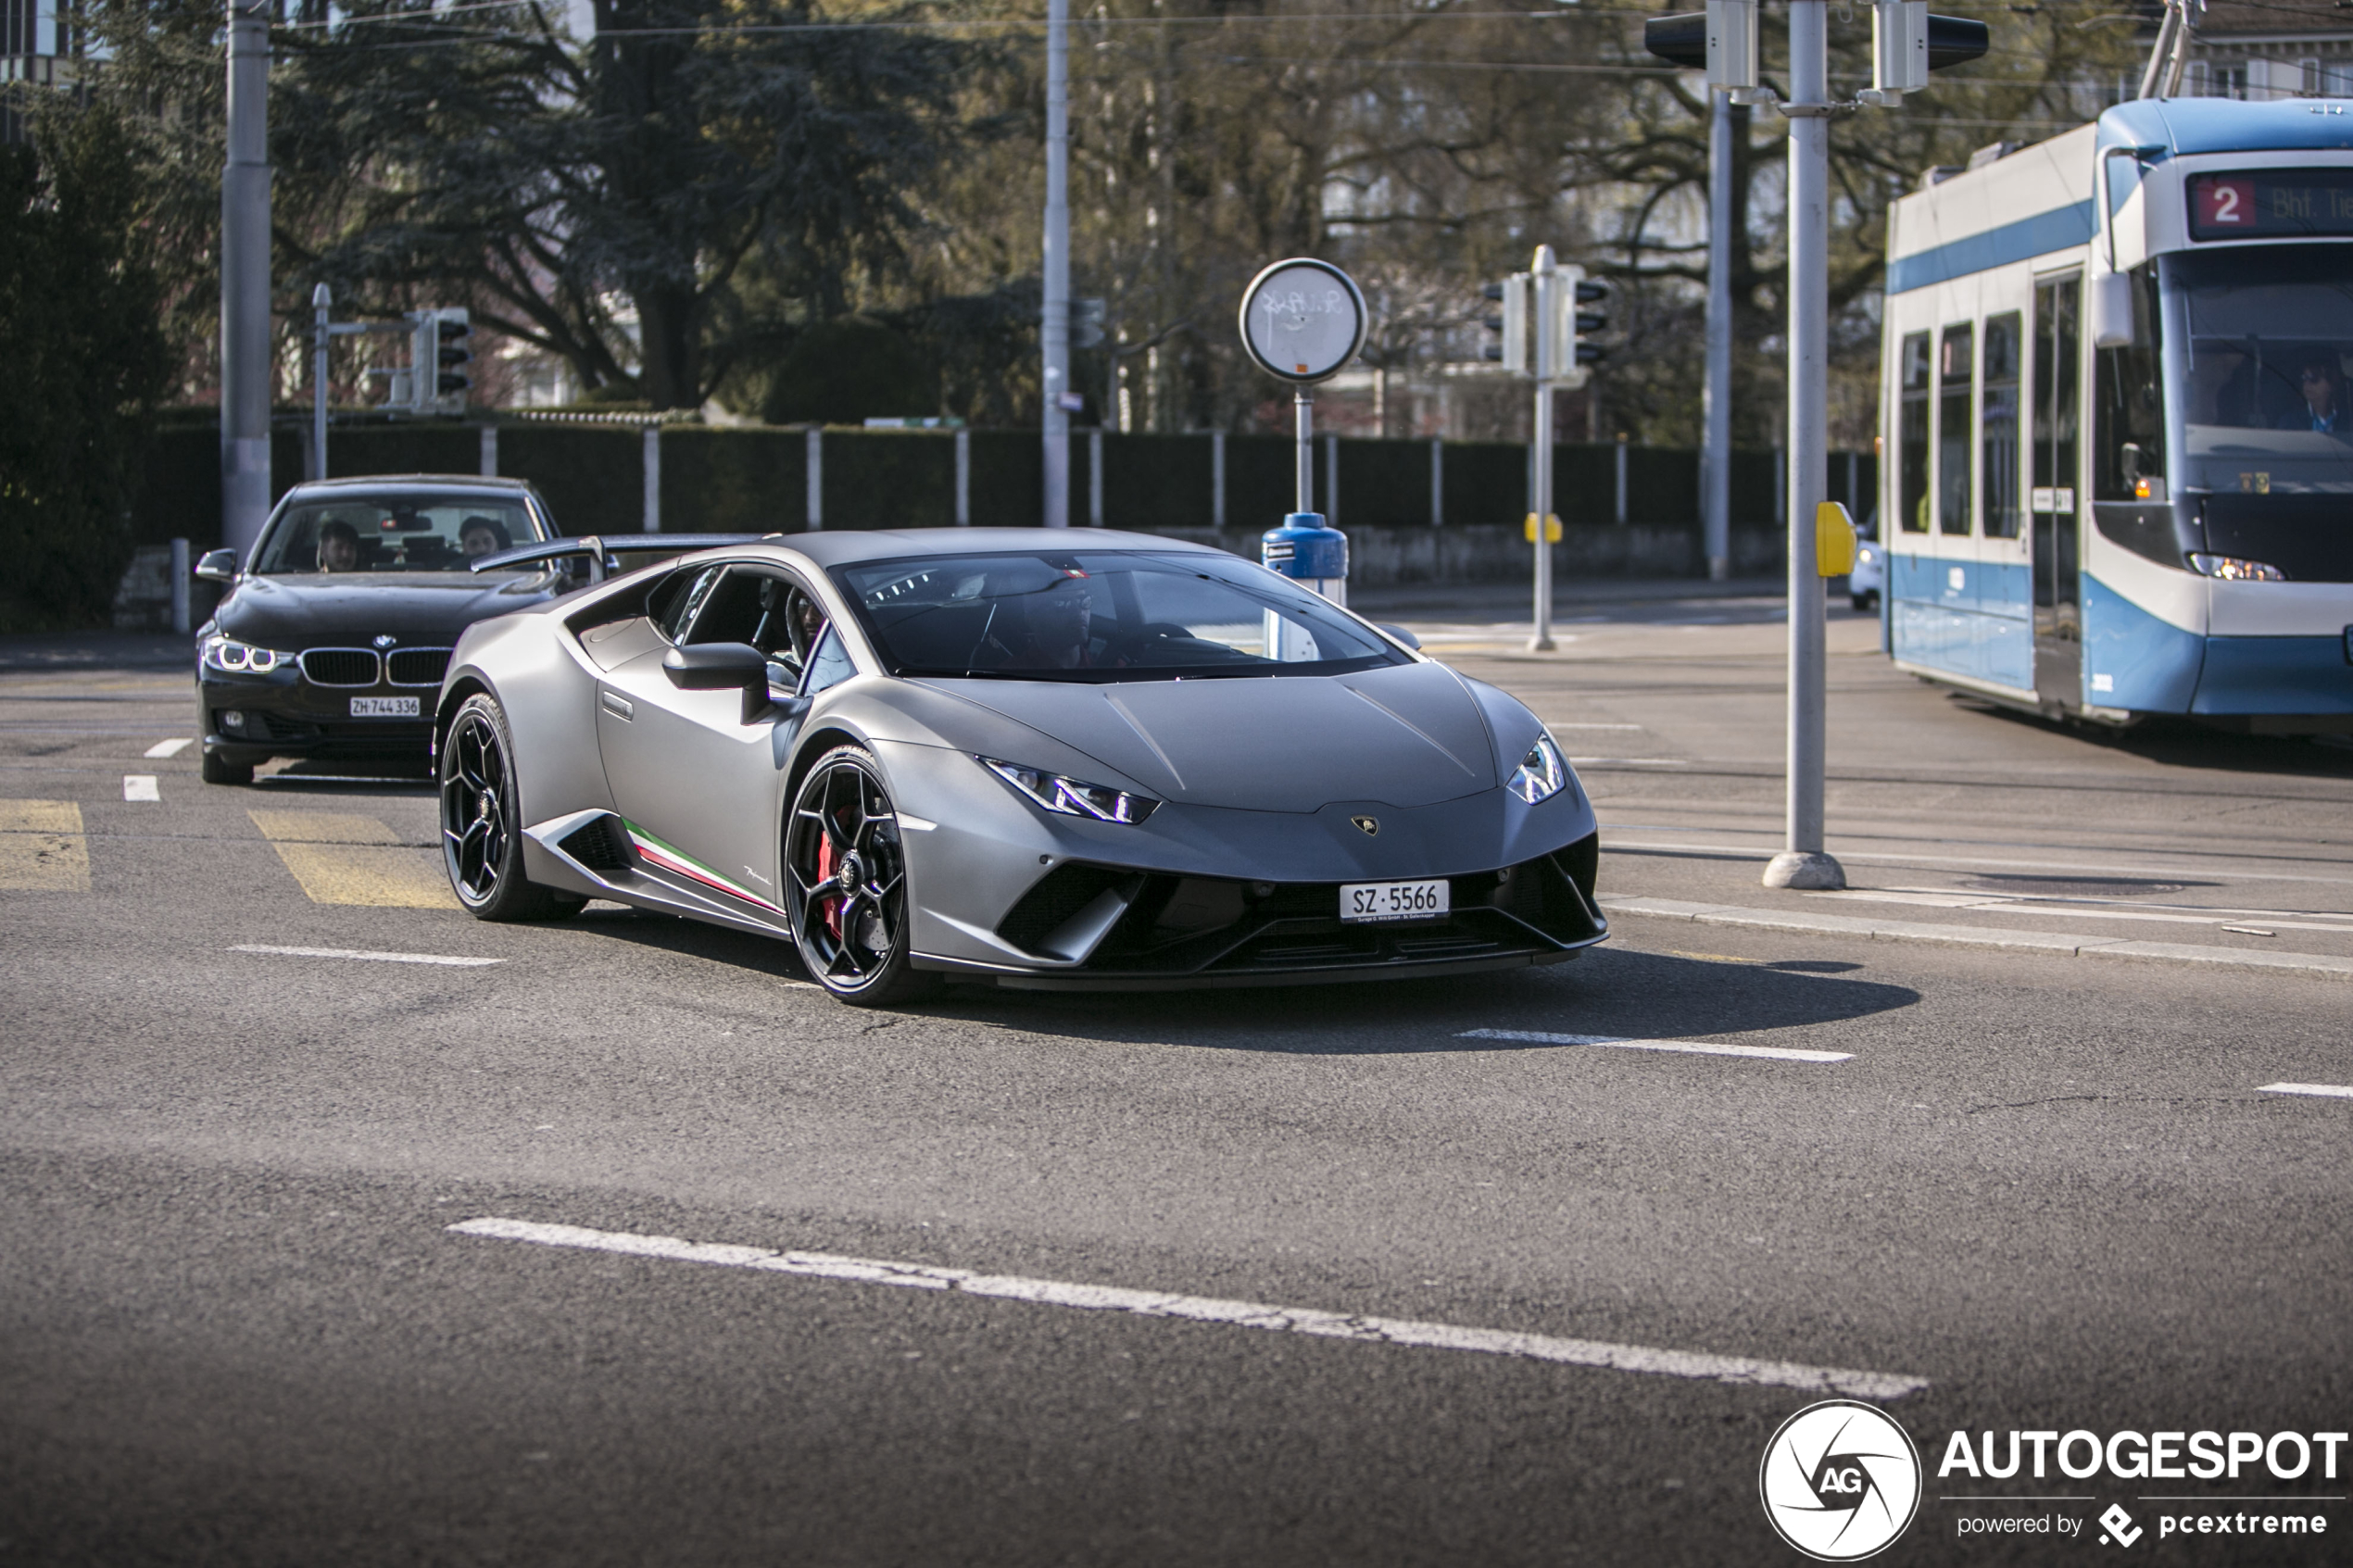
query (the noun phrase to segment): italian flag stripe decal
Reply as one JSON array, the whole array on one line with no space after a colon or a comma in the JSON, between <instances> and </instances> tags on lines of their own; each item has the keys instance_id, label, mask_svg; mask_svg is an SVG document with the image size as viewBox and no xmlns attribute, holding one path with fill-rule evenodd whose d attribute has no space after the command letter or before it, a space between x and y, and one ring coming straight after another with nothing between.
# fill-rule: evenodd
<instances>
[{"instance_id":1,"label":"italian flag stripe decal","mask_svg":"<svg viewBox=\"0 0 2353 1568\"><path fill-rule=\"evenodd\" d=\"M647 832L635 822L623 818L622 823L640 855L653 865L782 916L786 912L771 901L722 876Z\"/></svg>"}]
</instances>

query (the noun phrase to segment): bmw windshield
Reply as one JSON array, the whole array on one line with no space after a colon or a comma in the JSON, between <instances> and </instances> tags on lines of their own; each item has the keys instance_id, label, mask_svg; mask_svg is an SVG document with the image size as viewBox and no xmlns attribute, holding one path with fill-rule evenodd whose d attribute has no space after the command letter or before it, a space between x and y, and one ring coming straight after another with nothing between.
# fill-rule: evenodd
<instances>
[{"instance_id":1,"label":"bmw windshield","mask_svg":"<svg viewBox=\"0 0 2353 1568\"><path fill-rule=\"evenodd\" d=\"M359 572L462 572L474 557L546 539L529 506L510 495L443 491L400 492L386 490L289 505L279 517L261 548L255 571L264 574Z\"/></svg>"},{"instance_id":2,"label":"bmw windshield","mask_svg":"<svg viewBox=\"0 0 2353 1568\"><path fill-rule=\"evenodd\" d=\"M1240 560L1209 556L1161 557L1083 552L943 556L837 569L835 579L859 609L876 648L899 676L977 677L1098 683L1211 677L1333 674L1410 661L1404 653L1315 596Z\"/></svg>"}]
</instances>

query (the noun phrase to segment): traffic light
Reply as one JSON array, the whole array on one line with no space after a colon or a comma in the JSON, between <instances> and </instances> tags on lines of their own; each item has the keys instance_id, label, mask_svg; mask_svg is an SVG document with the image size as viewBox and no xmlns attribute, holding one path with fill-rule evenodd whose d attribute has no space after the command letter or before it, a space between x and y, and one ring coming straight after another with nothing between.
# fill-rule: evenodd
<instances>
[{"instance_id":1,"label":"traffic light","mask_svg":"<svg viewBox=\"0 0 2353 1568\"><path fill-rule=\"evenodd\" d=\"M1529 325L1531 277L1524 272L1483 287L1483 297L1503 307L1500 314L1484 317L1484 327L1500 334L1500 342L1483 345L1482 358L1500 363L1507 373L1520 374L1529 371Z\"/></svg>"},{"instance_id":2,"label":"traffic light","mask_svg":"<svg viewBox=\"0 0 2353 1568\"><path fill-rule=\"evenodd\" d=\"M1089 348L1101 345L1106 337L1107 304L1101 297L1089 298L1075 298L1069 301L1069 345L1075 348Z\"/></svg>"},{"instance_id":3,"label":"traffic light","mask_svg":"<svg viewBox=\"0 0 2353 1568\"><path fill-rule=\"evenodd\" d=\"M1567 359L1579 368L1603 362L1607 357L1607 349L1588 340L1592 335L1607 331L1608 320L1605 315L1579 308L1584 306L1606 304L1611 291L1607 282L1584 278L1579 274L1565 305L1572 319L1571 339L1573 350Z\"/></svg>"},{"instance_id":4,"label":"traffic light","mask_svg":"<svg viewBox=\"0 0 2353 1568\"><path fill-rule=\"evenodd\" d=\"M434 388L436 398L454 398L462 403L472 383L462 368L471 362L472 357L463 342L472 332L465 308L440 309L433 325L434 378Z\"/></svg>"}]
</instances>

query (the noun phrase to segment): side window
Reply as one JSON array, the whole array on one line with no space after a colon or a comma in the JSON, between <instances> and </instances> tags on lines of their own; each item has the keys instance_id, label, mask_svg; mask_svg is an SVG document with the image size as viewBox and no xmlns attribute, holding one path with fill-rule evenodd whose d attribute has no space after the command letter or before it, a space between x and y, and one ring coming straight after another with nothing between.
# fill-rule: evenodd
<instances>
[{"instance_id":1,"label":"side window","mask_svg":"<svg viewBox=\"0 0 2353 1568\"><path fill-rule=\"evenodd\" d=\"M2095 358L2095 497L2105 502L2165 498L2164 415L2161 382L2161 321L2154 268L2144 267L2132 272L2134 342L2129 347L2098 349Z\"/></svg>"},{"instance_id":2,"label":"side window","mask_svg":"<svg viewBox=\"0 0 2353 1568\"><path fill-rule=\"evenodd\" d=\"M776 577L739 566L728 568L687 628L686 641L693 644L755 643L763 617L765 603L782 591Z\"/></svg>"},{"instance_id":3,"label":"side window","mask_svg":"<svg viewBox=\"0 0 2353 1568\"><path fill-rule=\"evenodd\" d=\"M824 630L809 658L807 671L802 684L801 696L813 696L858 673L837 631L828 624Z\"/></svg>"},{"instance_id":4,"label":"side window","mask_svg":"<svg viewBox=\"0 0 2353 1568\"><path fill-rule=\"evenodd\" d=\"M1965 323L1944 328L1940 347L1938 429L1938 529L1943 535L1967 535L1972 532L1971 441L1974 370L1974 327Z\"/></svg>"},{"instance_id":5,"label":"side window","mask_svg":"<svg viewBox=\"0 0 2353 1568\"><path fill-rule=\"evenodd\" d=\"M1930 475L1930 335L1924 332L1905 335L1900 347L1901 382L1898 440L1898 516L1902 531L1908 533L1927 533Z\"/></svg>"},{"instance_id":6,"label":"side window","mask_svg":"<svg viewBox=\"0 0 2353 1568\"><path fill-rule=\"evenodd\" d=\"M675 573L648 596L648 614L665 639L676 643L685 628L690 625L720 578L722 568L710 566L698 571L691 569Z\"/></svg>"},{"instance_id":7,"label":"side window","mask_svg":"<svg viewBox=\"0 0 2353 1568\"><path fill-rule=\"evenodd\" d=\"M2021 521L2020 422L2021 313L2014 311L1990 317L1984 322L1981 445L1985 533L1989 537L2010 539L2020 536Z\"/></svg>"}]
</instances>

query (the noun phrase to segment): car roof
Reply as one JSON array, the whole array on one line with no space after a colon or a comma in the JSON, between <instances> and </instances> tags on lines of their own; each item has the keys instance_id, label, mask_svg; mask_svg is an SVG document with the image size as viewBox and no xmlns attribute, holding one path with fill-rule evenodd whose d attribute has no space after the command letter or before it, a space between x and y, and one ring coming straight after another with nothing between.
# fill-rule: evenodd
<instances>
[{"instance_id":1,"label":"car roof","mask_svg":"<svg viewBox=\"0 0 2353 1568\"><path fill-rule=\"evenodd\" d=\"M491 490L535 494L535 487L527 480L513 477L453 474L413 473L409 474L380 474L303 481L293 488L300 493L421 489L481 491Z\"/></svg>"},{"instance_id":2,"label":"car roof","mask_svg":"<svg viewBox=\"0 0 2353 1568\"><path fill-rule=\"evenodd\" d=\"M772 537L762 542L795 553L824 568L937 555L1128 552L1228 554L1217 547L1164 536L1088 528L1048 530L1038 527L1002 528L936 528L802 533Z\"/></svg>"}]
</instances>

